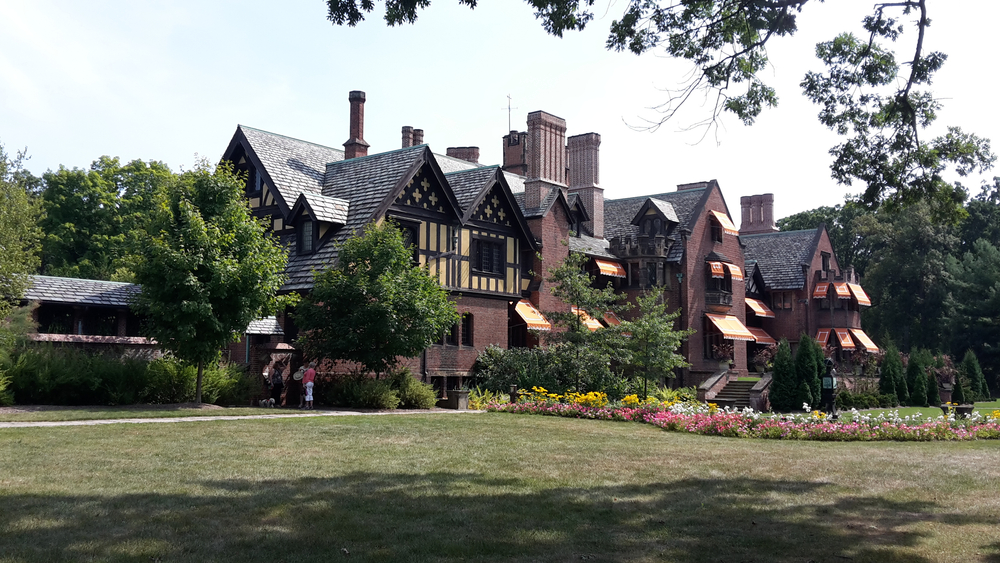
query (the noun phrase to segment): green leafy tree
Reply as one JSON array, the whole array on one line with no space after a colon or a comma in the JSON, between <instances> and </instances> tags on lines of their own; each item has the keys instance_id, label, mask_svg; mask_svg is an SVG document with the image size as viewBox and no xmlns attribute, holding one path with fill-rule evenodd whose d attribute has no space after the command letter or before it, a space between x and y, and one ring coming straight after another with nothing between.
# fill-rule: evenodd
<instances>
[{"instance_id":1,"label":"green leafy tree","mask_svg":"<svg viewBox=\"0 0 1000 563\"><path fill-rule=\"evenodd\" d=\"M963 378L960 371L956 376L952 394L952 398L951 402L958 404L966 404L968 400L963 382Z\"/></svg>"},{"instance_id":2,"label":"green leafy tree","mask_svg":"<svg viewBox=\"0 0 1000 563\"><path fill-rule=\"evenodd\" d=\"M370 222L363 232L347 239L339 249L336 267L316 273L313 290L296 308L295 320L300 330L299 342L308 356L353 362L380 378L397 365L399 358L414 357L438 339L444 331L458 321L458 314L445 289L423 268L412 264L412 251L406 247L400 230L394 222L387 220L378 224Z\"/></svg>"},{"instance_id":3,"label":"green leafy tree","mask_svg":"<svg viewBox=\"0 0 1000 563\"><path fill-rule=\"evenodd\" d=\"M0 143L0 250L0 319L6 318L11 308L23 295L29 284L28 275L36 272L39 264L38 254L41 232L37 226L39 207L29 192L32 181L32 176L23 169L23 163L27 158L25 152L19 152L11 158Z\"/></svg>"},{"instance_id":4,"label":"green leafy tree","mask_svg":"<svg viewBox=\"0 0 1000 563\"><path fill-rule=\"evenodd\" d=\"M984 186L982 192L967 202L966 207L967 217L961 221L959 228L959 235L962 253L971 251L974 243L980 239L984 239L994 246L1000 247L1000 177L994 177L992 185Z\"/></svg>"},{"instance_id":5,"label":"green leafy tree","mask_svg":"<svg viewBox=\"0 0 1000 563\"><path fill-rule=\"evenodd\" d=\"M881 367L881 371L879 383L880 393L894 396L899 404L906 404L909 399L909 395L900 354L895 344L890 341L886 346L884 357Z\"/></svg>"},{"instance_id":6,"label":"green leafy tree","mask_svg":"<svg viewBox=\"0 0 1000 563\"><path fill-rule=\"evenodd\" d=\"M927 374L926 393L928 406L939 406L941 402L938 380L935 371L932 369L928 369Z\"/></svg>"},{"instance_id":7,"label":"green leafy tree","mask_svg":"<svg viewBox=\"0 0 1000 563\"><path fill-rule=\"evenodd\" d=\"M628 365L632 360L622 326L592 331L586 326L582 315L569 311L544 311L545 315L558 329L545 334L550 351L559 365L563 379L574 386L577 392L588 390L605 390L613 385L613 381L618 375L612 372L612 365ZM618 313L627 308L617 303L619 296L612 287L598 288L594 286L594 277L584 270L588 257L579 253L570 253L563 263L552 270L547 281L552 285L552 294L568 305L576 308L594 319L601 319L607 311Z\"/></svg>"},{"instance_id":8,"label":"green leafy tree","mask_svg":"<svg viewBox=\"0 0 1000 563\"><path fill-rule=\"evenodd\" d=\"M41 194L45 215L40 224L45 233L42 256L43 271L48 275L124 281L131 281L131 273L128 269L129 257L132 247L130 237L134 231L142 229L152 212L157 191L175 180L175 176L165 164L153 161L145 163L137 159L123 166L118 159L105 156L93 162L89 170L59 168L56 172L48 172L43 175L44 185Z\"/></svg>"},{"instance_id":9,"label":"green leafy tree","mask_svg":"<svg viewBox=\"0 0 1000 563\"><path fill-rule=\"evenodd\" d=\"M933 356L927 349L916 349L909 356L906 371L906 381L909 397L909 404L913 406L927 406L926 373L926 368L933 364Z\"/></svg>"},{"instance_id":10,"label":"green leafy tree","mask_svg":"<svg viewBox=\"0 0 1000 563\"><path fill-rule=\"evenodd\" d=\"M988 400L991 396L983 373L975 353L970 348L965 354L962 361L959 366L956 379L961 379L969 382L967 397L970 401L983 400Z\"/></svg>"},{"instance_id":11,"label":"green leafy tree","mask_svg":"<svg viewBox=\"0 0 1000 563\"><path fill-rule=\"evenodd\" d=\"M896 2L876 2L870 15L864 18L860 37L846 32L817 46L816 53L827 67L826 73L808 73L801 84L806 96L821 107L819 120L846 140L832 149L832 176L846 186L858 181L865 185L860 201L870 207L907 205L921 199L930 203L936 217L958 217L964 193L960 186L944 180L946 170L964 175L991 167L994 159L987 141L952 126L945 135L927 140L920 133L935 120L942 105L929 89L934 74L946 61L945 53L927 51L925 37L931 24L926 0L907 0ZM687 100L699 93L706 95L713 109L703 123L710 128L721 114L728 111L749 126L764 109L778 105L777 92L765 82L770 64L769 49L777 39L797 33L797 14L805 7L823 4L806 0L683 0L678 2L636 1L626 2L617 18L612 19L606 45L610 49L638 54L661 50L669 57L685 60L694 67L685 84L657 108L663 116L651 124L654 129L673 117ZM546 31L559 37L566 31L583 30L594 17L593 0L527 0ZM376 4L368 0L328 0L328 19L338 25L357 25ZM418 11L430 5L429 0L385 3L385 19L390 26L416 21ZM905 57L897 58L891 47L908 40ZM473 9L478 0L458 0ZM908 25L913 33L904 35Z\"/></svg>"},{"instance_id":12,"label":"green leafy tree","mask_svg":"<svg viewBox=\"0 0 1000 563\"><path fill-rule=\"evenodd\" d=\"M860 204L848 200L844 205L825 206L791 215L777 221L777 225L781 231L816 229L821 224L825 225L840 267L854 266L859 275L864 275L874 248L861 227L872 217L872 212Z\"/></svg>"},{"instance_id":13,"label":"green leafy tree","mask_svg":"<svg viewBox=\"0 0 1000 563\"><path fill-rule=\"evenodd\" d=\"M640 316L633 320L624 322L619 330L627 336L626 343L631 353L629 367L631 371L643 379L643 396L648 396L648 382L674 377L674 369L682 367L691 365L677 351L684 340L693 334L693 330L675 330L675 321L680 315L680 309L671 313L667 311L667 301L662 292L651 292L637 297Z\"/></svg>"},{"instance_id":14,"label":"green leafy tree","mask_svg":"<svg viewBox=\"0 0 1000 563\"><path fill-rule=\"evenodd\" d=\"M795 404L800 390L796 376L795 365L789 343L783 338L779 343L775 356L769 395L769 399L771 406L774 410L787 412L798 409L801 403Z\"/></svg>"},{"instance_id":15,"label":"green leafy tree","mask_svg":"<svg viewBox=\"0 0 1000 563\"><path fill-rule=\"evenodd\" d=\"M960 256L947 256L945 271L949 276L945 285L949 291L945 300L944 318L950 330L951 349L959 353L964 350L971 350L977 358L982 358L982 366L991 373L1000 373L1000 249L984 239L978 239L972 245L971 249ZM973 388L966 390L978 397L982 387L976 383Z\"/></svg>"},{"instance_id":16,"label":"green leafy tree","mask_svg":"<svg viewBox=\"0 0 1000 563\"><path fill-rule=\"evenodd\" d=\"M821 384L817 371L817 360L815 354L815 348L812 337L802 334L794 358L796 378L799 383L805 383L808 391L808 396L803 396L801 390L799 399L803 402L812 405L819 405L821 398Z\"/></svg>"},{"instance_id":17,"label":"green leafy tree","mask_svg":"<svg viewBox=\"0 0 1000 563\"><path fill-rule=\"evenodd\" d=\"M264 225L252 216L244 196L245 180L224 163L213 172L203 165L182 175L159 193L145 232L141 234L132 270L142 290L133 305L147 320L146 330L161 346L183 360L197 365L196 401L201 402L204 365L216 359L222 347L235 340L250 322L277 309L276 293L283 283L286 254L274 238L266 235Z\"/></svg>"}]
</instances>

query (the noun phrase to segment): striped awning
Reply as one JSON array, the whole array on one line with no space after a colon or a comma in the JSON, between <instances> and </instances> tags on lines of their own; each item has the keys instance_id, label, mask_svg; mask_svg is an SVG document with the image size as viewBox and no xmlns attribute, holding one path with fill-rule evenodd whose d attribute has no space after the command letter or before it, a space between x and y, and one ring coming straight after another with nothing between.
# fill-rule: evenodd
<instances>
[{"instance_id":1,"label":"striped awning","mask_svg":"<svg viewBox=\"0 0 1000 563\"><path fill-rule=\"evenodd\" d=\"M753 327L747 327L747 330L754 336L757 343L765 345L777 344L777 341L761 328Z\"/></svg>"},{"instance_id":2,"label":"striped awning","mask_svg":"<svg viewBox=\"0 0 1000 563\"><path fill-rule=\"evenodd\" d=\"M736 316L706 313L706 315L720 331L725 339L748 341L754 341L755 337L743 324Z\"/></svg>"},{"instance_id":3,"label":"striped awning","mask_svg":"<svg viewBox=\"0 0 1000 563\"><path fill-rule=\"evenodd\" d=\"M848 285L851 292L858 301L859 305L866 306L871 306L871 302L869 298L863 288L858 284L849 283Z\"/></svg>"},{"instance_id":4,"label":"striped awning","mask_svg":"<svg viewBox=\"0 0 1000 563\"><path fill-rule=\"evenodd\" d=\"M607 311L603 317L604 322L606 326L619 326L621 323L621 321L617 315L613 312Z\"/></svg>"},{"instance_id":5,"label":"striped awning","mask_svg":"<svg viewBox=\"0 0 1000 563\"><path fill-rule=\"evenodd\" d=\"M859 344L869 352L875 353L879 351L879 349L875 344L862 329L852 329L849 330Z\"/></svg>"},{"instance_id":6,"label":"striped awning","mask_svg":"<svg viewBox=\"0 0 1000 563\"><path fill-rule=\"evenodd\" d=\"M533 330L548 331L551 329L551 325L544 317L541 312L536 309L532 303L525 299L521 299L515 307L515 312L524 320L528 328Z\"/></svg>"},{"instance_id":7,"label":"striped awning","mask_svg":"<svg viewBox=\"0 0 1000 563\"><path fill-rule=\"evenodd\" d=\"M828 297L829 293L829 289L831 284L828 282L820 282L816 284L812 297L815 299L824 299Z\"/></svg>"},{"instance_id":8,"label":"striped awning","mask_svg":"<svg viewBox=\"0 0 1000 563\"><path fill-rule=\"evenodd\" d=\"M608 276L622 278L626 278L626 271L619 263L607 260L595 259L595 262L601 274Z\"/></svg>"},{"instance_id":9,"label":"striped awning","mask_svg":"<svg viewBox=\"0 0 1000 563\"><path fill-rule=\"evenodd\" d=\"M711 210L710 212L720 224L726 234L734 236L738 236L739 232L738 230L726 214L719 211Z\"/></svg>"},{"instance_id":10,"label":"striped awning","mask_svg":"<svg viewBox=\"0 0 1000 563\"><path fill-rule=\"evenodd\" d=\"M835 328L833 330L837 337L841 348L845 350L854 350L856 347L850 335L850 330L845 328Z\"/></svg>"},{"instance_id":11,"label":"striped awning","mask_svg":"<svg viewBox=\"0 0 1000 563\"><path fill-rule=\"evenodd\" d=\"M833 283L838 299L851 299L851 291L846 282L835 282Z\"/></svg>"},{"instance_id":12,"label":"striped awning","mask_svg":"<svg viewBox=\"0 0 1000 563\"><path fill-rule=\"evenodd\" d=\"M756 316L766 318L775 318L774 312L768 308L764 302L750 298L745 298L746 305L751 308Z\"/></svg>"},{"instance_id":13,"label":"striped awning","mask_svg":"<svg viewBox=\"0 0 1000 563\"><path fill-rule=\"evenodd\" d=\"M818 329L816 336L817 342L822 346L826 346L829 339L831 333L831 329L826 328L824 329Z\"/></svg>"},{"instance_id":14,"label":"striped awning","mask_svg":"<svg viewBox=\"0 0 1000 563\"><path fill-rule=\"evenodd\" d=\"M593 318L585 311L574 306L572 308L572 312L578 315L584 325L591 331L595 331L603 327L600 322Z\"/></svg>"},{"instance_id":15,"label":"striped awning","mask_svg":"<svg viewBox=\"0 0 1000 563\"><path fill-rule=\"evenodd\" d=\"M708 262L711 270L711 277L714 278L720 278L720 279L725 277L725 268L721 262Z\"/></svg>"},{"instance_id":16,"label":"striped awning","mask_svg":"<svg viewBox=\"0 0 1000 563\"><path fill-rule=\"evenodd\" d=\"M733 280L743 280L744 278L743 274L740 268L736 264L725 263L724 265L729 269L731 276Z\"/></svg>"}]
</instances>

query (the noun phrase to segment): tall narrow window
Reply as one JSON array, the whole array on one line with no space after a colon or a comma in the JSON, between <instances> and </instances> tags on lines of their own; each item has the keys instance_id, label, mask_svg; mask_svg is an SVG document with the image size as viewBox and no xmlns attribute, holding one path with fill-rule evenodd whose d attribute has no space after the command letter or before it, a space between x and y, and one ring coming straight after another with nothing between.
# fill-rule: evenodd
<instances>
[{"instance_id":1,"label":"tall narrow window","mask_svg":"<svg viewBox=\"0 0 1000 563\"><path fill-rule=\"evenodd\" d=\"M452 326L446 335L446 343L452 345L458 345L459 330L459 326L457 323L452 325Z\"/></svg>"},{"instance_id":2,"label":"tall narrow window","mask_svg":"<svg viewBox=\"0 0 1000 563\"><path fill-rule=\"evenodd\" d=\"M412 263L415 265L419 263L419 225L408 223L400 223L400 232L402 236L404 245L405 246L412 251Z\"/></svg>"},{"instance_id":3,"label":"tall narrow window","mask_svg":"<svg viewBox=\"0 0 1000 563\"><path fill-rule=\"evenodd\" d=\"M475 240L475 258L474 269L480 272L495 274L503 274L505 265L505 248L503 243L489 241L487 240Z\"/></svg>"},{"instance_id":4,"label":"tall narrow window","mask_svg":"<svg viewBox=\"0 0 1000 563\"><path fill-rule=\"evenodd\" d=\"M301 221L298 231L298 236L299 254L311 254L314 250L314 233L313 222L309 219L305 219Z\"/></svg>"},{"instance_id":5,"label":"tall narrow window","mask_svg":"<svg viewBox=\"0 0 1000 563\"><path fill-rule=\"evenodd\" d=\"M469 313L465 313L462 317L461 324L461 344L464 346L473 346L473 315Z\"/></svg>"}]
</instances>

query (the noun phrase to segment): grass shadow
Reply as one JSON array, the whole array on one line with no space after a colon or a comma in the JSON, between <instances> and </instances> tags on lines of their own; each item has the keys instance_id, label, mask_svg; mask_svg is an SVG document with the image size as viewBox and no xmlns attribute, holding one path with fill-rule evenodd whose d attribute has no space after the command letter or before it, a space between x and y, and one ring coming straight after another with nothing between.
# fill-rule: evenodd
<instances>
[{"instance_id":1,"label":"grass shadow","mask_svg":"<svg viewBox=\"0 0 1000 563\"><path fill-rule=\"evenodd\" d=\"M471 474L374 474L357 472L329 479L207 481L190 485L198 493L64 496L0 494L0 561L36 562L93 560L130 562L171 561L323 561L347 555L365 561L581 561L873 561L911 563L931 561L910 551L923 537L921 523L934 522L944 526L989 525L986 519L947 513L933 502L895 502L881 497L849 496L818 506L804 501L830 485L808 482L736 478L692 479L639 486L538 489L519 479L490 479ZM998 543L981 549L995 550Z\"/></svg>"}]
</instances>

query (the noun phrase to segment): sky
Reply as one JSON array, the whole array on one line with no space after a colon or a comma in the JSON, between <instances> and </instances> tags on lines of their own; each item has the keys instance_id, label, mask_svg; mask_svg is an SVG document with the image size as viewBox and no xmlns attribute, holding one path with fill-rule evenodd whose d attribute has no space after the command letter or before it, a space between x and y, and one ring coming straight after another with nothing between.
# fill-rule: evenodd
<instances>
[{"instance_id":1,"label":"sky","mask_svg":"<svg viewBox=\"0 0 1000 563\"><path fill-rule=\"evenodd\" d=\"M526 113L542 109L567 120L567 135L601 133L601 184L608 199L675 190L675 185L717 178L737 223L741 195L775 193L775 217L844 202L845 194L862 192L863 186L843 186L830 179L828 151L839 139L816 121L817 108L802 96L798 85L807 70L822 71L813 47L843 31L860 32L860 20L871 11L872 0L833 0L807 4L799 17L799 34L769 43L771 64L764 79L777 88L780 102L749 127L729 116L716 131L689 128L710 114L700 97L687 105L675 119L651 133L641 127L658 115L653 109L689 75L690 65L651 52L641 56L605 50L608 27L626 5L620 0L599 0L587 30L557 38L546 34L525 2L482 0L474 11L451 0L436 0L413 25L388 28L381 18L382 4L357 28L335 26L326 20L325 1L179 0L159 3L129 0L0 0L0 140L9 154L26 147L30 159L25 167L37 175L60 167L85 168L102 155L164 162L174 170L190 169L200 157L217 163L239 124L341 149L348 136L349 90L367 92L365 132L372 153L399 148L402 125L425 129L425 140L437 154L452 146L480 146L482 163L501 163L502 136L510 129L525 130ZM950 55L936 78L933 91L945 105L931 133L939 134L950 124L987 138L1000 139L1000 114L995 111L996 77L988 70L997 51L993 38L1000 5L987 0L929 1L931 24L924 46ZM976 192L983 177L962 180ZM900 52L909 51L911 38L904 34Z\"/></svg>"}]
</instances>

